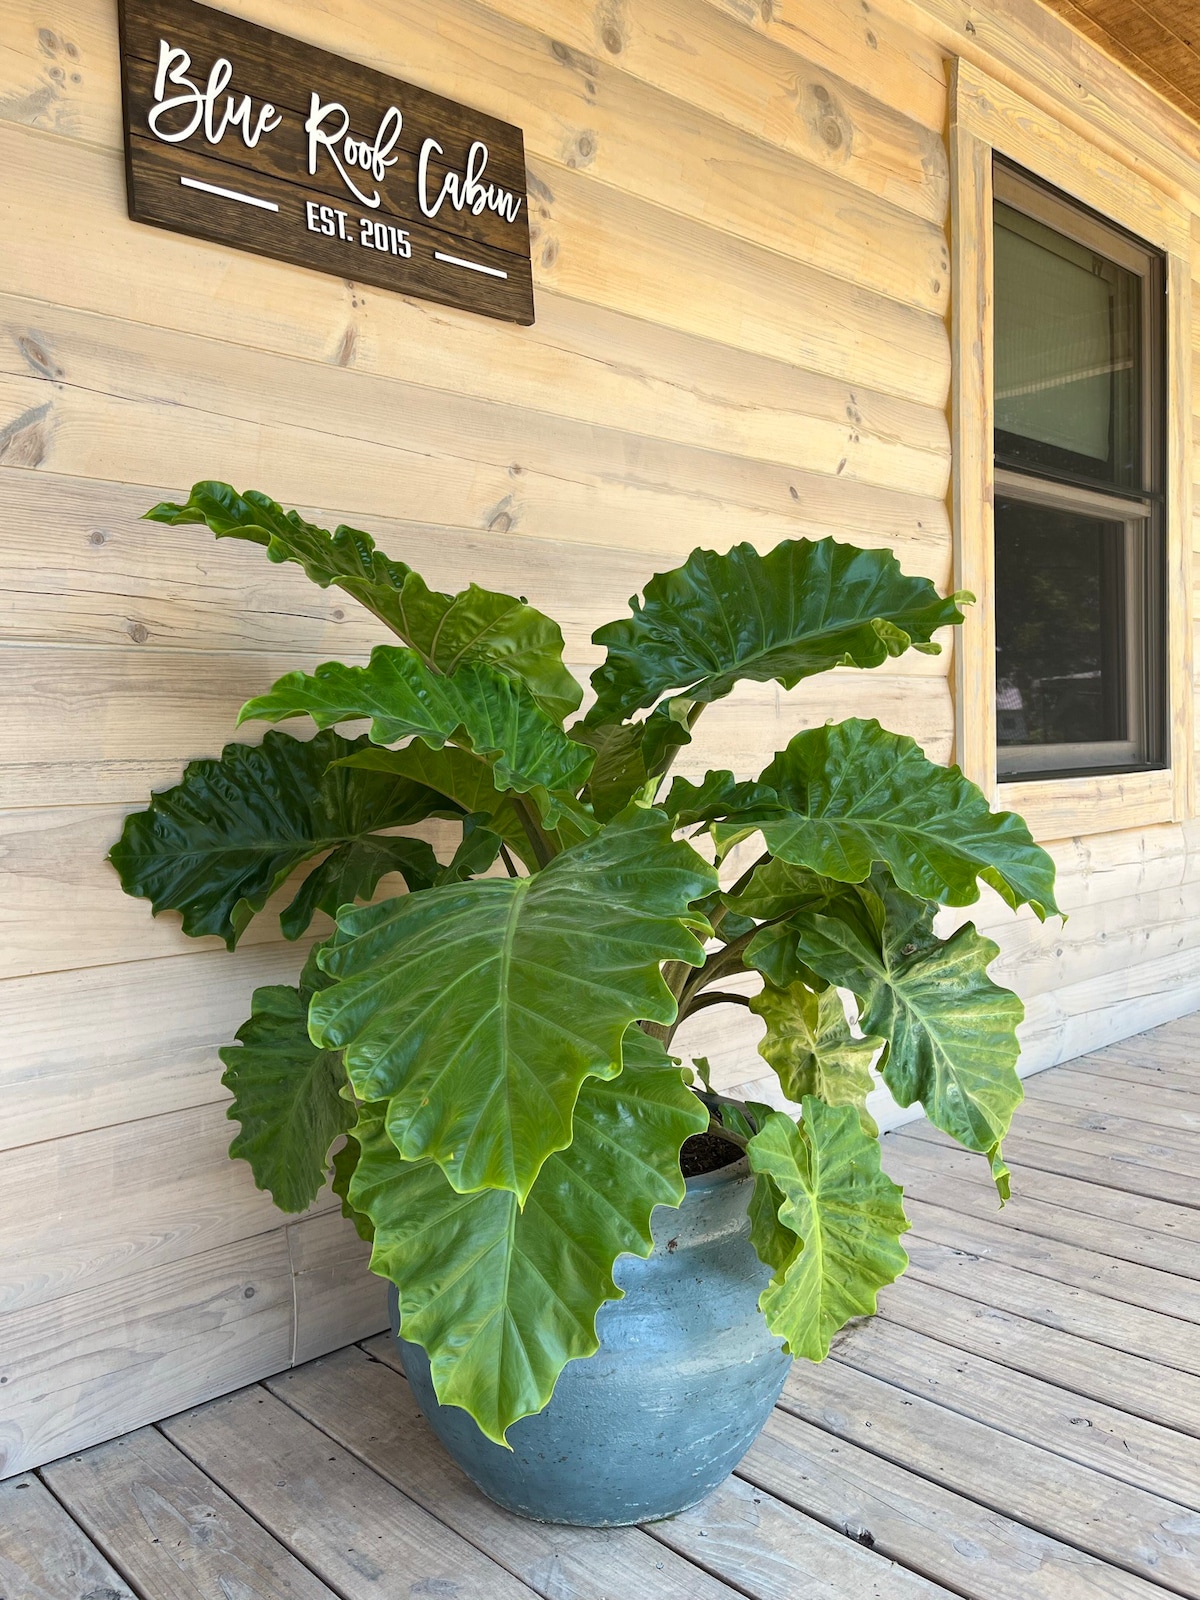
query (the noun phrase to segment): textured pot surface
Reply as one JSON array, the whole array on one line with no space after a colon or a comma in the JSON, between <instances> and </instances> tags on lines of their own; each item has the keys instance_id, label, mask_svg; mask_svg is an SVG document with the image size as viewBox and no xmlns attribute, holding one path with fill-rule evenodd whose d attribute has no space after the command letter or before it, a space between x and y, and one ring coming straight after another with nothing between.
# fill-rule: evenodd
<instances>
[{"instance_id":1,"label":"textured pot surface","mask_svg":"<svg viewBox=\"0 0 1200 1600\"><path fill-rule=\"evenodd\" d=\"M567 1364L546 1410L516 1423L508 1430L509 1451L487 1440L465 1411L436 1402L425 1350L396 1338L415 1397L439 1438L464 1471L494 1500L512 1511L544 1521L598 1526L631 1524L670 1516L697 1502L729 1474L764 1426L791 1363L766 1327L756 1302L770 1275L750 1245L747 1209L753 1185L744 1161L688 1182L686 1199L679 1209L657 1208L652 1221L655 1246L650 1258L621 1257L614 1274L626 1297L602 1306L596 1323L602 1346L595 1356ZM392 1317L395 1330L397 1295L392 1289Z\"/></svg>"}]
</instances>

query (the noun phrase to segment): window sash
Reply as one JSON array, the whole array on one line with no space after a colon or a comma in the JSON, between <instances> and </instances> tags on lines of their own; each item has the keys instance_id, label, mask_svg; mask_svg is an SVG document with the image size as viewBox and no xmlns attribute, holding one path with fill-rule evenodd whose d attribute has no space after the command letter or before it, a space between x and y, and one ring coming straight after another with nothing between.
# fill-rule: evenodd
<instances>
[{"instance_id":1,"label":"window sash","mask_svg":"<svg viewBox=\"0 0 1200 1600\"><path fill-rule=\"evenodd\" d=\"M1015 463L1005 455L1003 438L996 432L991 441L997 497L1105 518L1125 527L1123 634L1127 737L1119 740L1033 745L996 745L996 776L1006 782L1154 769L1164 765L1165 607L1162 590L1165 536L1163 439L1165 426L1163 264L1159 255L995 157L993 161L993 200L1028 215L1143 279L1141 330L1140 488L1110 485L1055 468ZM993 659L993 696L997 678Z\"/></svg>"}]
</instances>

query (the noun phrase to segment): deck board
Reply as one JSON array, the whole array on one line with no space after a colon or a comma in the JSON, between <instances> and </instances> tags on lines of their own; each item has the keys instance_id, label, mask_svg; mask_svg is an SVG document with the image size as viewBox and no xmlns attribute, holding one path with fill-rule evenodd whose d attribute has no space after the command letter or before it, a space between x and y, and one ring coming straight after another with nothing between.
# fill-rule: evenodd
<instances>
[{"instance_id":1,"label":"deck board","mask_svg":"<svg viewBox=\"0 0 1200 1600\"><path fill-rule=\"evenodd\" d=\"M1008 1147L1014 1198L1001 1210L984 1164L919 1122L884 1138L884 1166L909 1190L911 1272L881 1295L879 1317L846 1328L825 1365L797 1364L766 1430L733 1477L692 1511L647 1529L579 1530L531 1523L499 1511L447 1460L415 1405L388 1336L376 1337L0 1486L0 1600L398 1600L420 1594L477 1600L1015 1600L1149 1600L1169 1594L1200 1600L1200 1087L1200 1014L1033 1078Z\"/></svg>"}]
</instances>

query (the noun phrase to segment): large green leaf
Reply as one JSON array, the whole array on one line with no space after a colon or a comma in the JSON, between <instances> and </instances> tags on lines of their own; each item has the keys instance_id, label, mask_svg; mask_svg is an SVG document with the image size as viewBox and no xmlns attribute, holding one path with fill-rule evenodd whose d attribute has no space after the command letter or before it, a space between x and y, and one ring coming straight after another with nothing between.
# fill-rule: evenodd
<instances>
[{"instance_id":1,"label":"large green leaf","mask_svg":"<svg viewBox=\"0 0 1200 1600\"><path fill-rule=\"evenodd\" d=\"M715 873L688 845L674 840L663 813L634 807L529 878L477 880L346 913L321 955L322 967L339 982L314 1000L309 1020L313 1038L329 1048L344 1048L354 1088L363 1101L389 1100L388 1131L405 1159L431 1158L462 1193L486 1185L513 1190L523 1200L547 1156L570 1142L572 1110L585 1077L612 1077L619 1069L621 1036L635 1019L671 1023L677 1005L659 970L666 959L701 965L703 924L687 908L714 886Z\"/></svg>"},{"instance_id":2,"label":"large green leaf","mask_svg":"<svg viewBox=\"0 0 1200 1600\"><path fill-rule=\"evenodd\" d=\"M996 889L1011 907L1029 903L1040 918L1056 913L1053 859L1034 842L1023 819L1010 812L992 813L982 792L955 767L946 768L930 762L913 739L888 732L875 720L852 719L800 732L763 772L758 786L777 797L780 815L773 821L761 795L752 796L747 811L758 801L763 839L773 856L843 881L863 882L877 862L885 864L900 888L923 898L955 906L977 900L979 877ZM719 849L747 830L733 810L731 824L713 828Z\"/></svg>"},{"instance_id":3,"label":"large green leaf","mask_svg":"<svg viewBox=\"0 0 1200 1600\"><path fill-rule=\"evenodd\" d=\"M474 660L488 663L526 685L540 706L559 723L579 706L584 691L562 662L563 637L557 624L519 598L481 588L477 583L452 596L429 589L417 573L411 573L405 580L400 603L401 636L432 666L448 675Z\"/></svg>"},{"instance_id":4,"label":"large green leaf","mask_svg":"<svg viewBox=\"0 0 1200 1600\"><path fill-rule=\"evenodd\" d=\"M369 534L341 525L331 534L254 490L240 495L227 484L210 481L195 484L185 505L163 502L146 514L149 519L170 524L205 523L218 538L236 538L264 546L271 561L297 561L312 580L324 588L334 584L354 596L419 653L429 666L446 673L471 660L488 661L527 684L543 708L559 721L579 706L583 691L562 663L563 638L557 624L519 598L485 590L474 584L455 596L432 591L412 569L377 550Z\"/></svg>"},{"instance_id":5,"label":"large green leaf","mask_svg":"<svg viewBox=\"0 0 1200 1600\"><path fill-rule=\"evenodd\" d=\"M645 1257L652 1247L650 1217L655 1205L678 1206L685 1194L678 1153L685 1138L706 1128L709 1115L661 1049L635 1026L625 1042L623 1071L613 1080L587 1079L578 1098L571 1146L547 1159L522 1208L510 1191L488 1189L460 1195L432 1161L404 1161L388 1136L381 1106L366 1107L355 1135L362 1152L348 1190L351 1207L368 1215L375 1229L371 1268L399 1285L403 1335L426 1348L439 1401L466 1409L488 1437L501 1444L511 1423L544 1407L566 1362L596 1352L595 1316L603 1302L620 1296L611 1268L623 1251Z\"/></svg>"},{"instance_id":6,"label":"large green leaf","mask_svg":"<svg viewBox=\"0 0 1200 1600\"><path fill-rule=\"evenodd\" d=\"M553 791L573 792L585 781L595 752L573 742L539 706L529 690L487 663L472 662L444 677L428 667L415 651L401 646L377 646L367 667L349 667L335 661L320 665L312 675L295 671L278 680L268 693L246 702L238 718L277 721L308 715L322 728L353 719L370 718L370 739L382 746L415 736L436 750L455 738L466 738L474 752L493 763L493 781L498 788L533 794L551 820L554 814Z\"/></svg>"},{"instance_id":7,"label":"large green leaf","mask_svg":"<svg viewBox=\"0 0 1200 1600\"><path fill-rule=\"evenodd\" d=\"M768 982L760 993L750 999L750 1010L765 1020L767 1029L758 1051L777 1074L786 1099L798 1103L809 1094L829 1105L854 1105L866 1132L873 1135L879 1131L865 1108L866 1097L873 1087L870 1065L885 1041L870 1035L857 1039L851 1032L841 997L832 985L816 992L800 981L781 989Z\"/></svg>"},{"instance_id":8,"label":"large green leaf","mask_svg":"<svg viewBox=\"0 0 1200 1600\"><path fill-rule=\"evenodd\" d=\"M965 1146L987 1155L1003 1198L1007 1192L1007 1175L999 1149L1023 1092L1015 1068L1020 1051L1015 1031L1025 1012L1019 998L991 981L986 970L999 948L966 923L947 940L938 939L931 928L936 907L902 893L876 873L870 889L859 891L872 911L877 935L867 938L862 925L831 916L799 916L794 923L800 956L826 981L851 990L860 999L862 1028L889 1041L882 1069L885 1084L902 1107L920 1101L931 1122Z\"/></svg>"},{"instance_id":9,"label":"large green leaf","mask_svg":"<svg viewBox=\"0 0 1200 1600\"><path fill-rule=\"evenodd\" d=\"M182 911L184 931L191 936L218 935L232 950L250 920L299 864L318 855L333 852L306 880L280 920L287 938L299 937L317 907L332 914L349 899L370 897L382 873L400 871L413 890L432 884L440 868L431 848L419 840L380 837L379 830L408 825L445 810L444 798L427 787L405 778L330 765L367 745L326 730L307 742L270 731L260 746L228 744L219 759L190 762L179 786L154 794L149 809L130 815L109 855L128 894L149 899L156 915L167 908Z\"/></svg>"},{"instance_id":10,"label":"large green leaf","mask_svg":"<svg viewBox=\"0 0 1200 1600\"><path fill-rule=\"evenodd\" d=\"M770 1331L782 1337L792 1354L820 1362L827 1355L833 1335L853 1317L875 1312L877 1291L900 1276L908 1261L899 1239L909 1226L902 1207L902 1192L881 1170L878 1140L864 1131L852 1106L830 1106L810 1095L804 1099L802 1125L777 1112L770 1116L747 1146L751 1168L770 1179L781 1199L777 1220L797 1237L796 1248L781 1266L778 1241L758 1218L758 1242L767 1241L775 1275L759 1301Z\"/></svg>"},{"instance_id":11,"label":"large green leaf","mask_svg":"<svg viewBox=\"0 0 1200 1600\"><path fill-rule=\"evenodd\" d=\"M254 991L251 1016L235 1034L239 1044L222 1048L219 1053L226 1069L221 1082L235 1095L226 1115L242 1124L229 1153L249 1162L258 1188L269 1191L279 1208L289 1212L301 1212L314 1200L326 1179L328 1153L333 1142L355 1123L355 1106L341 1094L348 1082L340 1053L319 1048L310 1041L307 1028L308 1007L314 989L329 982L310 961L298 987L268 986Z\"/></svg>"},{"instance_id":12,"label":"large green leaf","mask_svg":"<svg viewBox=\"0 0 1200 1600\"><path fill-rule=\"evenodd\" d=\"M680 569L655 576L646 586L644 603L631 599L632 617L602 626L592 639L607 648L607 660L591 675L598 699L586 719L592 724L619 719L656 702L664 693L682 693L700 703L727 695L739 679L774 680L789 688L808 676L841 664L872 668L912 647L936 652L931 636L939 628L963 620L957 605L965 593L942 599L928 580L906 577L889 551L865 550L828 539L781 542L764 557L746 543L724 555L697 549Z\"/></svg>"}]
</instances>

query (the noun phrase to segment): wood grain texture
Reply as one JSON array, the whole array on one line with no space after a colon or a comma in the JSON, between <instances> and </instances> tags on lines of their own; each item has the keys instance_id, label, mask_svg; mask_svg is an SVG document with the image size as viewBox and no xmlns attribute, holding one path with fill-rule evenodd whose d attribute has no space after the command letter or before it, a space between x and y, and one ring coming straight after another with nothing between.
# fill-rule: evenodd
<instances>
[{"instance_id":1,"label":"wood grain texture","mask_svg":"<svg viewBox=\"0 0 1200 1600\"><path fill-rule=\"evenodd\" d=\"M83 1293L280 1228L285 1220L266 1192L256 1189L248 1163L228 1159L228 1145L238 1126L228 1120L224 1101L27 1146L7 1153L0 1180L0 1314ZM327 1193L316 1201L321 1210L337 1204ZM37 1195L37 1207L29 1207L28 1198Z\"/></svg>"},{"instance_id":2,"label":"wood grain texture","mask_svg":"<svg viewBox=\"0 0 1200 1600\"><path fill-rule=\"evenodd\" d=\"M0 1476L5 1476L151 1422L182 1404L247 1383L287 1366L291 1356L293 1321L292 1276L283 1229L8 1315L0 1357L5 1399L0 1426Z\"/></svg>"},{"instance_id":3,"label":"wood grain texture","mask_svg":"<svg viewBox=\"0 0 1200 1600\"><path fill-rule=\"evenodd\" d=\"M1111 1564L1129 1568L1151 1584L1160 1583L1193 1598L1200 1590L1200 1526L1186 1534L1178 1502L1126 1484L1080 1463L1067 1475L1057 1454L995 1429L911 1392L906 1394L868 1373L831 1361L794 1373L785 1384L781 1408L948 1489Z\"/></svg>"},{"instance_id":4,"label":"wood grain texture","mask_svg":"<svg viewBox=\"0 0 1200 1600\"><path fill-rule=\"evenodd\" d=\"M1102 1403L1084 1401L1078 1394L1009 1370L1000 1363L959 1350L949 1354L946 1346L897 1323L877 1319L856 1324L838 1340L833 1360L871 1375L906 1393L920 1395L1002 1433L1014 1435L1068 1461L1077 1462L1121 1482L1147 1490L1166 1501L1200 1510L1200 1442Z\"/></svg>"},{"instance_id":5,"label":"wood grain texture","mask_svg":"<svg viewBox=\"0 0 1200 1600\"><path fill-rule=\"evenodd\" d=\"M338 1209L327 1210L289 1223L286 1230L293 1279L295 1317L292 1364L304 1363L339 1348L349 1340L368 1338L388 1326L387 1282L369 1271L370 1246L364 1243Z\"/></svg>"},{"instance_id":6,"label":"wood grain texture","mask_svg":"<svg viewBox=\"0 0 1200 1600\"><path fill-rule=\"evenodd\" d=\"M266 1520L281 1540L346 1600L365 1600L378 1595L386 1573L402 1573L410 1593L452 1594L466 1600L527 1600L531 1590L373 1471L358 1462L326 1435L263 1389L251 1389L174 1418L163 1425L167 1437L259 1521Z\"/></svg>"},{"instance_id":7,"label":"wood grain texture","mask_svg":"<svg viewBox=\"0 0 1200 1600\"><path fill-rule=\"evenodd\" d=\"M1014 1519L978 1505L951 1490L836 1435L777 1409L740 1469L740 1476L771 1494L870 1543L875 1550L964 1595L978 1593L1015 1600L1151 1600L1162 1593L1157 1586L1137 1576L1117 1570Z\"/></svg>"},{"instance_id":8,"label":"wood grain texture","mask_svg":"<svg viewBox=\"0 0 1200 1600\"><path fill-rule=\"evenodd\" d=\"M0 1141L5 1149L56 1140L88 1131L227 1100L217 1048L229 1042L249 1015L253 988L270 983L295 983L307 948L281 942L252 946L231 957L223 948L130 964L92 966L0 982L0 1025L7 1030L11 1045L0 1060L0 1095L5 1105ZM39 1020L36 1029L24 1025L31 1015Z\"/></svg>"},{"instance_id":9,"label":"wood grain texture","mask_svg":"<svg viewBox=\"0 0 1200 1600\"><path fill-rule=\"evenodd\" d=\"M390 1366L352 1348L269 1382L270 1392L444 1524L464 1536L509 1573L549 1600L603 1600L608 1594L649 1592L668 1600L732 1600L731 1590L683 1562L663 1555L655 1541L639 1529L596 1530L556 1527L510 1516L494 1505L452 1465L422 1416L403 1377Z\"/></svg>"},{"instance_id":10,"label":"wood grain texture","mask_svg":"<svg viewBox=\"0 0 1200 1600\"><path fill-rule=\"evenodd\" d=\"M104 1596L106 1600L136 1600L134 1592L37 1478L23 1473L0 1485L0 1592L14 1600L79 1600L83 1595Z\"/></svg>"},{"instance_id":11,"label":"wood grain texture","mask_svg":"<svg viewBox=\"0 0 1200 1600\"><path fill-rule=\"evenodd\" d=\"M239 1600L333 1600L334 1593L156 1430L148 1427L50 1466L42 1475L60 1502L101 1547L114 1553L142 1593L160 1600L208 1600L211 1595Z\"/></svg>"},{"instance_id":12,"label":"wood grain texture","mask_svg":"<svg viewBox=\"0 0 1200 1600\"><path fill-rule=\"evenodd\" d=\"M715 235L701 223L672 215L566 169L531 185L531 230L534 236L535 284L617 311L891 394L939 406L944 402L949 366L947 333L939 316L895 302L754 245ZM193 331L239 335L239 342L311 355L314 349L339 349L347 311L357 309L358 295L386 296L357 286L157 230L138 229L120 214L123 178L117 153L66 142L10 124L0 124L0 159L28 172L28 182L5 194L4 226L19 229L28 246L8 268L6 291ZM68 207L91 241L86 263L63 254L38 226L47 209ZM136 286L116 266L134 234L144 267ZM671 292L682 262L705 261L686 298ZM637 254L613 249L610 240L638 239Z\"/></svg>"},{"instance_id":13,"label":"wood grain texture","mask_svg":"<svg viewBox=\"0 0 1200 1600\"><path fill-rule=\"evenodd\" d=\"M1189 1395L1176 1396L1173 1373L1168 1383L1155 1363L1133 1353L1108 1349L1101 1356L1089 1341L926 1283L905 1279L893 1286L883 1310L884 1318L949 1344L996 1361L1010 1369L1113 1406L1168 1429L1200 1437L1200 1415Z\"/></svg>"}]
</instances>

